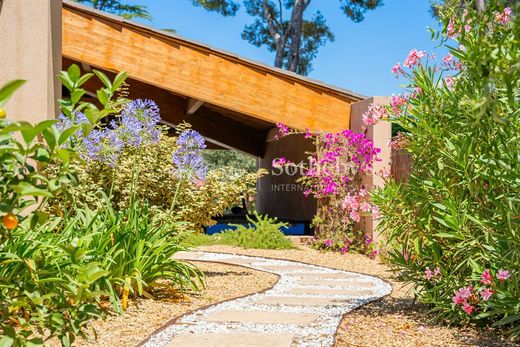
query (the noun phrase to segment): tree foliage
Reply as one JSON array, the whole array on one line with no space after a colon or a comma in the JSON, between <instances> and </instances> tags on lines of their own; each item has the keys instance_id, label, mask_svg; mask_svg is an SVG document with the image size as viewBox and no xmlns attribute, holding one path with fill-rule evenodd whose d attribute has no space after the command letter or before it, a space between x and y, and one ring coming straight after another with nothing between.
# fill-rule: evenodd
<instances>
[{"instance_id":1,"label":"tree foliage","mask_svg":"<svg viewBox=\"0 0 520 347\"><path fill-rule=\"evenodd\" d=\"M275 53L274 65L306 76L312 69L312 61L316 56L320 47L334 40L334 35L326 23L324 16L319 11L309 16L304 16L312 0L243 0L242 4L248 14L255 19L253 23L246 25L241 37L257 47L266 46L268 50ZM374 9L382 4L382 0L340 0L340 6L345 15L356 23L363 20L365 11ZM231 0L192 0L193 4L226 16L232 16L236 14L241 5L239 1Z\"/></svg>"},{"instance_id":2,"label":"tree foliage","mask_svg":"<svg viewBox=\"0 0 520 347\"><path fill-rule=\"evenodd\" d=\"M123 17L129 19L137 18L141 18L151 20L152 18L145 6L141 5L133 5L125 4L124 1L118 0L74 0L74 1L87 4L98 10L109 12Z\"/></svg>"}]
</instances>

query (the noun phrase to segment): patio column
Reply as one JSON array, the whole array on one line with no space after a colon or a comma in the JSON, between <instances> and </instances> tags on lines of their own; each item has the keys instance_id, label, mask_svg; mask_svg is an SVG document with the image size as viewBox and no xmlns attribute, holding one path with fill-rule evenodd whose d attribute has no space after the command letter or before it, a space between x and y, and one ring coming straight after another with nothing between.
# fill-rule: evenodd
<instances>
[{"instance_id":1,"label":"patio column","mask_svg":"<svg viewBox=\"0 0 520 347\"><path fill-rule=\"evenodd\" d=\"M374 142L374 146L381 149L379 157L381 161L374 163L374 173L384 170L390 172L391 168L391 150L388 143L392 135L391 123L384 121L380 121L375 125L364 128L362 121L362 115L367 111L370 104L387 105L390 103L390 97L385 97L375 96L353 104L351 110L351 122L350 129L355 132L360 133L366 131L366 137ZM364 229L366 235L371 235L376 242L379 238L377 231L377 220L371 217L363 217L359 227ZM383 179L377 175L364 175L362 180L364 185L368 188L382 187L384 183Z\"/></svg>"},{"instance_id":2,"label":"patio column","mask_svg":"<svg viewBox=\"0 0 520 347\"><path fill-rule=\"evenodd\" d=\"M0 0L0 85L14 79L24 79L28 82L19 89L11 100L6 104L9 119L23 120L34 122L54 118L58 111L57 99L61 97L61 86L56 76L61 69L61 0Z\"/></svg>"}]
</instances>

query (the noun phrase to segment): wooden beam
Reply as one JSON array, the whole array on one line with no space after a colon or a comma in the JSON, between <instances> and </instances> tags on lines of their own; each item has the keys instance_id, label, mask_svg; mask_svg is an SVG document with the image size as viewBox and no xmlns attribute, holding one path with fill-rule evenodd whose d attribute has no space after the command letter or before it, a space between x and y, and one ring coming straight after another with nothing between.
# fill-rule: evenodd
<instances>
[{"instance_id":1,"label":"wooden beam","mask_svg":"<svg viewBox=\"0 0 520 347\"><path fill-rule=\"evenodd\" d=\"M329 131L337 131L348 128L349 124L351 97L332 91L318 84L270 71L217 52L174 37L170 37L116 18L80 7L64 4L63 17L63 55L68 58L113 72L127 71L131 78L165 90L201 101L235 112L275 124L280 121L293 128Z\"/></svg>"},{"instance_id":2,"label":"wooden beam","mask_svg":"<svg viewBox=\"0 0 520 347\"><path fill-rule=\"evenodd\" d=\"M187 102L186 113L188 115L193 115L204 103L203 101L191 98L188 98Z\"/></svg>"}]
</instances>

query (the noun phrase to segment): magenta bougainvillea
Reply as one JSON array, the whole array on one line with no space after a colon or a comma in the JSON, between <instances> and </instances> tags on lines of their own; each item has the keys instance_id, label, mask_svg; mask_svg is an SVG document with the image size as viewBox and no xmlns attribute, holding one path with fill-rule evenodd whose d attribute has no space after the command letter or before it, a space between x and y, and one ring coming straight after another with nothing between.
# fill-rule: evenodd
<instances>
[{"instance_id":1,"label":"magenta bougainvillea","mask_svg":"<svg viewBox=\"0 0 520 347\"><path fill-rule=\"evenodd\" d=\"M304 174L298 181L304 186L304 195L314 197L318 202L318 211L313 221L318 239L316 242L325 249L335 249L345 253L351 249L356 249L367 251L373 256L377 255L372 241L366 243L363 232L355 226L363 216L380 214L377 206L371 204L367 188L362 185L360 175L372 172L374 163L378 160L379 149L374 146L373 142L360 133L355 133L350 130L346 130L336 133L313 133L308 130L303 132L292 130L282 124L278 124L279 132L277 138L295 134L303 134L305 138L312 139L316 146L316 151L309 154L309 163L305 165L292 163L286 158L278 158L273 161L273 167L288 166L300 166Z\"/></svg>"}]
</instances>

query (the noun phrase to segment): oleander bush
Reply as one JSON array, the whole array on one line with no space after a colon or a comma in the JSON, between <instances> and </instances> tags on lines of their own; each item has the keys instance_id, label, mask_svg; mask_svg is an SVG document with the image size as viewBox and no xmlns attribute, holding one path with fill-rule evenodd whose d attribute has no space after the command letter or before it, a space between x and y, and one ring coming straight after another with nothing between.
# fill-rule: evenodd
<instances>
[{"instance_id":1,"label":"oleander bush","mask_svg":"<svg viewBox=\"0 0 520 347\"><path fill-rule=\"evenodd\" d=\"M485 11L477 12L470 9L460 13L453 10L443 14L443 30L435 34L449 53L439 60L424 51L412 50L402 65L396 64L392 71L407 81L407 94L394 96L388 109L374 106L364 117L368 124L384 117L404 129L394 144L404 145L414 159L408 182L399 184L390 180L384 189L373 196L382 213L381 226L390 241L388 258L403 281L413 284L417 296L422 302L430 304L439 319L454 323L473 321L481 324L488 323L508 329L513 337L520 334L520 151L520 18L496 1L489 1Z\"/></svg>"}]
</instances>

